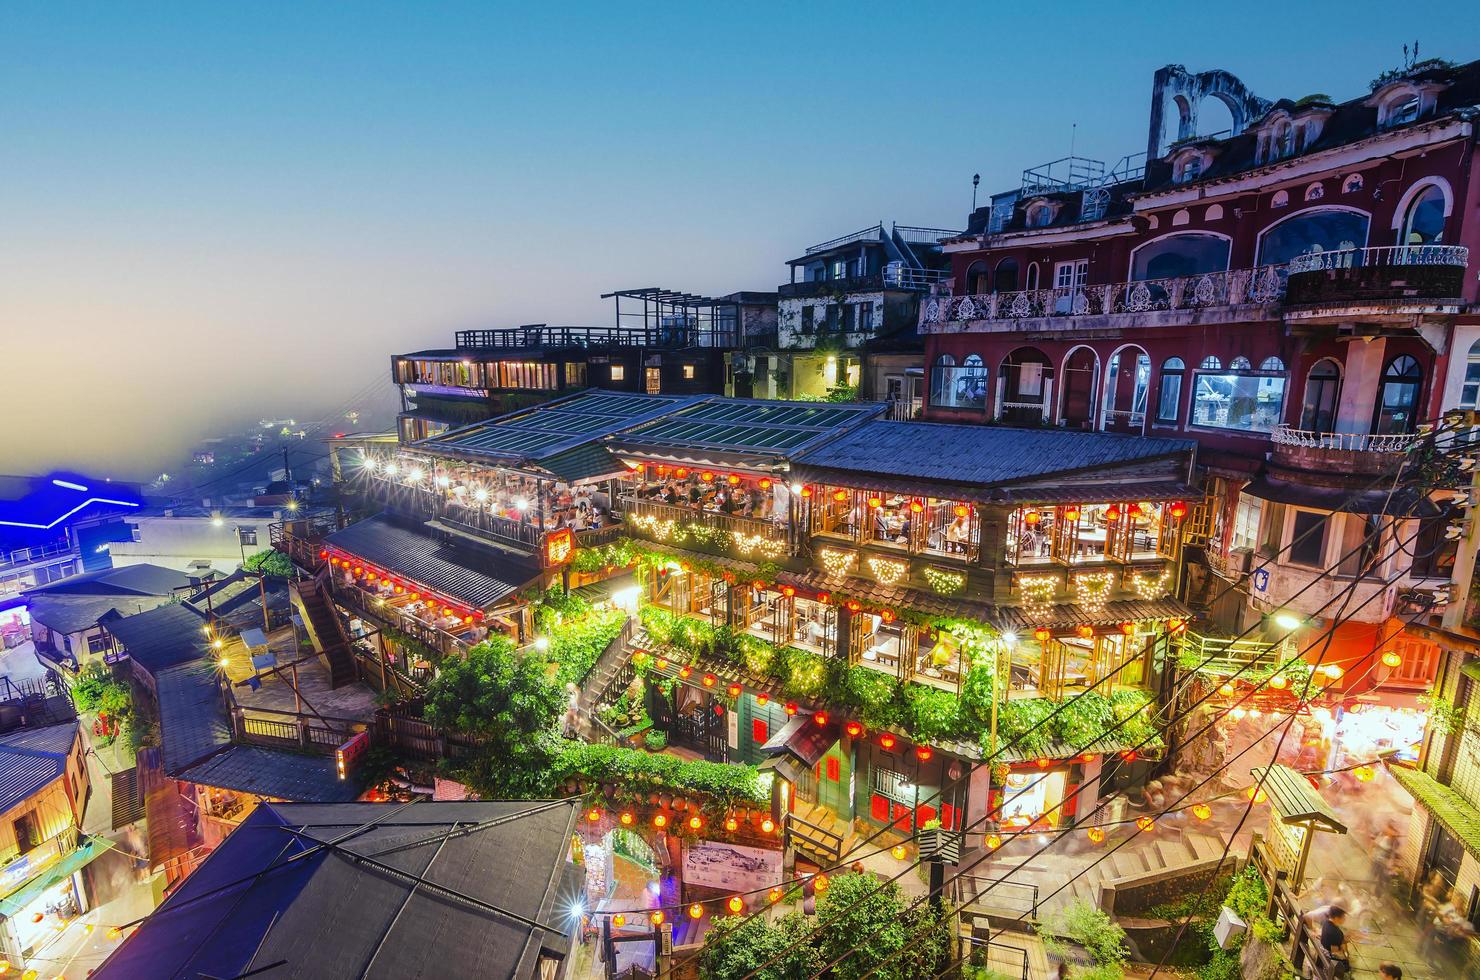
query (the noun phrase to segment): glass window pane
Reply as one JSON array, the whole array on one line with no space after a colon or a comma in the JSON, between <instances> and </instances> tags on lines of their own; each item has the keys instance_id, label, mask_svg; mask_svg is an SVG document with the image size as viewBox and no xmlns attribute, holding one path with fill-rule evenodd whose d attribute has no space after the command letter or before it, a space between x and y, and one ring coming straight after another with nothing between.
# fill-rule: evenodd
<instances>
[{"instance_id":1,"label":"glass window pane","mask_svg":"<svg viewBox=\"0 0 1480 980\"><path fill-rule=\"evenodd\" d=\"M1366 215L1346 211L1322 210L1299 214L1276 225L1266 231L1260 243L1258 265L1283 264L1300 254L1364 247L1367 239L1368 219Z\"/></svg>"},{"instance_id":2,"label":"glass window pane","mask_svg":"<svg viewBox=\"0 0 1480 980\"><path fill-rule=\"evenodd\" d=\"M1170 235L1143 246L1133 254L1132 281L1189 276L1228 270L1230 244L1228 239L1206 234L1189 233Z\"/></svg>"},{"instance_id":3,"label":"glass window pane","mask_svg":"<svg viewBox=\"0 0 1480 980\"><path fill-rule=\"evenodd\" d=\"M1199 372L1195 377L1191 424L1195 425L1258 432L1271 432L1282 418L1285 381L1284 377L1237 374L1215 374Z\"/></svg>"},{"instance_id":4,"label":"glass window pane","mask_svg":"<svg viewBox=\"0 0 1480 980\"><path fill-rule=\"evenodd\" d=\"M1328 519L1328 514L1306 511L1296 511L1292 531L1292 541L1288 555L1289 563L1318 568L1323 567Z\"/></svg>"}]
</instances>

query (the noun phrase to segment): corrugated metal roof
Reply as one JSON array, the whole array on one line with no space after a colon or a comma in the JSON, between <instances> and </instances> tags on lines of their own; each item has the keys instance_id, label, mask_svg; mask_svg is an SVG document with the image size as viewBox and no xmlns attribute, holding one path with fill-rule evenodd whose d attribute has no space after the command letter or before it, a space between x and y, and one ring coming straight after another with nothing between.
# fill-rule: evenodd
<instances>
[{"instance_id":1,"label":"corrugated metal roof","mask_svg":"<svg viewBox=\"0 0 1480 980\"><path fill-rule=\"evenodd\" d=\"M175 590L191 585L191 579L180 571L151 564L136 564L115 568L110 568L57 580L27 591L28 595L50 594L129 595L169 596Z\"/></svg>"},{"instance_id":2,"label":"corrugated metal roof","mask_svg":"<svg viewBox=\"0 0 1480 980\"><path fill-rule=\"evenodd\" d=\"M170 667L202 658L210 652L210 645L203 631L206 619L184 603L168 603L152 610L129 616L109 615L102 620L103 628L122 645L131 657L152 674Z\"/></svg>"},{"instance_id":3,"label":"corrugated metal roof","mask_svg":"<svg viewBox=\"0 0 1480 980\"><path fill-rule=\"evenodd\" d=\"M382 514L330 534L325 539L329 545L354 555L371 564L387 569L477 609L485 609L528 585L540 575L539 564L532 558L498 555L486 550L444 543L431 535L398 522L388 515Z\"/></svg>"},{"instance_id":4,"label":"corrugated metal roof","mask_svg":"<svg viewBox=\"0 0 1480 980\"><path fill-rule=\"evenodd\" d=\"M160 720L160 739L163 768L168 775L175 776L231 743L231 731L216 683L216 666L208 661L203 660L162 670L156 677L156 682Z\"/></svg>"},{"instance_id":5,"label":"corrugated metal roof","mask_svg":"<svg viewBox=\"0 0 1480 980\"><path fill-rule=\"evenodd\" d=\"M12 732L0 738L0 815L8 812L63 775L67 757L76 740L78 723L73 721L68 723Z\"/></svg>"},{"instance_id":6,"label":"corrugated metal roof","mask_svg":"<svg viewBox=\"0 0 1480 980\"><path fill-rule=\"evenodd\" d=\"M875 420L814 448L796 459L798 475L812 467L844 470L867 475L883 472L896 477L912 477L982 486L999 485L1052 474L1164 458L1192 452L1196 444L1191 440L1047 429L1023 429L989 426Z\"/></svg>"},{"instance_id":7,"label":"corrugated metal roof","mask_svg":"<svg viewBox=\"0 0 1480 980\"><path fill-rule=\"evenodd\" d=\"M626 428L610 440L618 451L658 453L665 458L685 458L718 452L763 457L794 457L875 417L886 409L884 403L837 404L724 398L713 398L668 413L654 420Z\"/></svg>"},{"instance_id":8,"label":"corrugated metal roof","mask_svg":"<svg viewBox=\"0 0 1480 980\"><path fill-rule=\"evenodd\" d=\"M327 756L303 756L250 745L236 745L179 774L179 778L193 783L297 802L334 803L354 800L360 793L354 780L339 781L334 760Z\"/></svg>"},{"instance_id":9,"label":"corrugated metal roof","mask_svg":"<svg viewBox=\"0 0 1480 980\"><path fill-rule=\"evenodd\" d=\"M305 977L343 976L349 963L355 976L404 977L428 975L537 980L543 951L562 958L569 952L567 910L581 886L569 863L570 839L581 804L574 800L554 805L543 802L422 802L409 806L364 803L259 805L98 969L98 980L243 975L264 964L285 963L287 973ZM389 864L403 874L391 873L368 862ZM528 926L529 921L553 924L549 929ZM422 876L440 888L417 884Z\"/></svg>"}]
</instances>

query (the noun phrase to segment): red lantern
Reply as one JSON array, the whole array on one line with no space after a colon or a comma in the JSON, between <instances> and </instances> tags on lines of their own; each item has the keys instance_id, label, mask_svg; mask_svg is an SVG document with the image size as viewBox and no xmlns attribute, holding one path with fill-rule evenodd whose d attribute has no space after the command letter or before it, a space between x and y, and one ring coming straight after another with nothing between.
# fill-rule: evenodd
<instances>
[{"instance_id":1,"label":"red lantern","mask_svg":"<svg viewBox=\"0 0 1480 980\"><path fill-rule=\"evenodd\" d=\"M1035 628L1033 635L1036 640L1041 643L1047 642L1051 636L1051 630L1043 627Z\"/></svg>"},{"instance_id":2,"label":"red lantern","mask_svg":"<svg viewBox=\"0 0 1480 980\"><path fill-rule=\"evenodd\" d=\"M323 559L327 558L329 554L327 550L321 550L319 554L319 558Z\"/></svg>"},{"instance_id":3,"label":"red lantern","mask_svg":"<svg viewBox=\"0 0 1480 980\"><path fill-rule=\"evenodd\" d=\"M919 500L912 500L909 505L909 508L912 513L919 514L925 509L924 503Z\"/></svg>"},{"instance_id":4,"label":"red lantern","mask_svg":"<svg viewBox=\"0 0 1480 980\"><path fill-rule=\"evenodd\" d=\"M1135 750L1125 750L1120 753L1121 759L1126 762L1134 762L1137 757Z\"/></svg>"},{"instance_id":5,"label":"red lantern","mask_svg":"<svg viewBox=\"0 0 1480 980\"><path fill-rule=\"evenodd\" d=\"M829 722L829 717L826 712L819 711L814 714L814 721L820 726L824 726Z\"/></svg>"},{"instance_id":6,"label":"red lantern","mask_svg":"<svg viewBox=\"0 0 1480 980\"><path fill-rule=\"evenodd\" d=\"M810 498L813 494L813 489L809 486L804 486L800 493L803 498Z\"/></svg>"},{"instance_id":7,"label":"red lantern","mask_svg":"<svg viewBox=\"0 0 1480 980\"><path fill-rule=\"evenodd\" d=\"M1027 525L1032 526L1036 525L1041 522L1041 514L1036 510L1031 510L1024 515L1024 521Z\"/></svg>"},{"instance_id":8,"label":"red lantern","mask_svg":"<svg viewBox=\"0 0 1480 980\"><path fill-rule=\"evenodd\" d=\"M730 832L735 832L738 828L738 821L733 815L726 817L725 825L725 829Z\"/></svg>"},{"instance_id":9,"label":"red lantern","mask_svg":"<svg viewBox=\"0 0 1480 980\"><path fill-rule=\"evenodd\" d=\"M1107 521L1115 521L1119 519L1121 515L1120 509L1116 505L1112 505L1106 510L1105 514Z\"/></svg>"},{"instance_id":10,"label":"red lantern","mask_svg":"<svg viewBox=\"0 0 1480 980\"><path fill-rule=\"evenodd\" d=\"M726 481L729 485L734 486L739 484L741 479L737 474L730 474L726 477Z\"/></svg>"},{"instance_id":11,"label":"red lantern","mask_svg":"<svg viewBox=\"0 0 1480 980\"><path fill-rule=\"evenodd\" d=\"M743 690L740 684L730 684L727 689L729 696L734 697L738 697Z\"/></svg>"},{"instance_id":12,"label":"red lantern","mask_svg":"<svg viewBox=\"0 0 1480 980\"><path fill-rule=\"evenodd\" d=\"M887 609L881 611L880 616L881 620L885 623L891 623L895 620L896 616L893 610Z\"/></svg>"},{"instance_id":13,"label":"red lantern","mask_svg":"<svg viewBox=\"0 0 1480 980\"><path fill-rule=\"evenodd\" d=\"M880 735L879 742L880 746L887 750L892 750L897 743L896 737L892 733L885 732Z\"/></svg>"},{"instance_id":14,"label":"red lantern","mask_svg":"<svg viewBox=\"0 0 1480 980\"><path fill-rule=\"evenodd\" d=\"M704 687L714 687L717 682L717 677L710 673L706 673L702 678L701 682Z\"/></svg>"},{"instance_id":15,"label":"red lantern","mask_svg":"<svg viewBox=\"0 0 1480 980\"><path fill-rule=\"evenodd\" d=\"M738 896L733 896L727 901L727 906L731 912L737 914L743 911L744 907L744 903L742 898Z\"/></svg>"},{"instance_id":16,"label":"red lantern","mask_svg":"<svg viewBox=\"0 0 1480 980\"><path fill-rule=\"evenodd\" d=\"M709 471L702 471L700 475L701 480L707 483L713 481L715 476L713 472Z\"/></svg>"},{"instance_id":17,"label":"red lantern","mask_svg":"<svg viewBox=\"0 0 1480 980\"><path fill-rule=\"evenodd\" d=\"M688 471L685 467L680 467L675 470L674 476L678 478L683 478L688 475Z\"/></svg>"},{"instance_id":18,"label":"red lantern","mask_svg":"<svg viewBox=\"0 0 1480 980\"><path fill-rule=\"evenodd\" d=\"M824 591L818 593L816 601L822 604L828 604L831 598L830 593Z\"/></svg>"},{"instance_id":19,"label":"red lantern","mask_svg":"<svg viewBox=\"0 0 1480 980\"><path fill-rule=\"evenodd\" d=\"M763 591L765 588L765 583L760 580L753 580L751 584L752 588L757 591Z\"/></svg>"},{"instance_id":20,"label":"red lantern","mask_svg":"<svg viewBox=\"0 0 1480 980\"><path fill-rule=\"evenodd\" d=\"M1135 822L1140 831L1145 832L1149 832L1153 830L1154 826L1154 821L1152 817L1148 815L1139 817Z\"/></svg>"},{"instance_id":21,"label":"red lantern","mask_svg":"<svg viewBox=\"0 0 1480 980\"><path fill-rule=\"evenodd\" d=\"M933 755L933 750L928 746L921 745L916 748L915 753L918 759L922 762L929 761Z\"/></svg>"},{"instance_id":22,"label":"red lantern","mask_svg":"<svg viewBox=\"0 0 1480 980\"><path fill-rule=\"evenodd\" d=\"M758 481L759 490L769 490L773 484L772 480L768 478L763 478Z\"/></svg>"},{"instance_id":23,"label":"red lantern","mask_svg":"<svg viewBox=\"0 0 1480 980\"><path fill-rule=\"evenodd\" d=\"M796 593L795 587L789 586L783 586L781 590L782 594L787 597L793 597Z\"/></svg>"},{"instance_id":24,"label":"red lantern","mask_svg":"<svg viewBox=\"0 0 1480 980\"><path fill-rule=\"evenodd\" d=\"M1103 829L1096 827L1092 827L1087 830L1087 836L1090 841L1097 844L1103 842L1105 838L1105 833Z\"/></svg>"},{"instance_id":25,"label":"red lantern","mask_svg":"<svg viewBox=\"0 0 1480 980\"><path fill-rule=\"evenodd\" d=\"M1180 633L1186 630L1186 624L1185 620L1178 618L1172 618L1167 621L1167 627L1169 632L1176 633Z\"/></svg>"},{"instance_id":26,"label":"red lantern","mask_svg":"<svg viewBox=\"0 0 1480 980\"><path fill-rule=\"evenodd\" d=\"M845 732L851 737L856 738L861 736L864 732L864 727L859 721L848 721L845 726Z\"/></svg>"},{"instance_id":27,"label":"red lantern","mask_svg":"<svg viewBox=\"0 0 1480 980\"><path fill-rule=\"evenodd\" d=\"M1049 767L1051 763L1051 759L1040 757L1034 761L1038 768L1045 769Z\"/></svg>"},{"instance_id":28,"label":"red lantern","mask_svg":"<svg viewBox=\"0 0 1480 980\"><path fill-rule=\"evenodd\" d=\"M1170 513L1173 518L1180 519L1184 517L1187 513L1187 505L1181 501L1175 501L1170 506Z\"/></svg>"},{"instance_id":29,"label":"red lantern","mask_svg":"<svg viewBox=\"0 0 1480 980\"><path fill-rule=\"evenodd\" d=\"M1120 624L1120 629L1123 634L1128 635L1133 635L1136 630L1135 622L1127 621Z\"/></svg>"},{"instance_id":30,"label":"red lantern","mask_svg":"<svg viewBox=\"0 0 1480 980\"><path fill-rule=\"evenodd\" d=\"M874 509L879 509L882 505L882 499L878 497L869 497L867 503L869 508Z\"/></svg>"},{"instance_id":31,"label":"red lantern","mask_svg":"<svg viewBox=\"0 0 1480 980\"><path fill-rule=\"evenodd\" d=\"M1077 521L1080 516L1080 509L1076 506L1065 507L1063 512L1065 520L1072 522Z\"/></svg>"},{"instance_id":32,"label":"red lantern","mask_svg":"<svg viewBox=\"0 0 1480 980\"><path fill-rule=\"evenodd\" d=\"M1076 630L1079 637L1086 639L1092 638L1094 634L1094 629L1092 625L1086 625L1079 625Z\"/></svg>"},{"instance_id":33,"label":"red lantern","mask_svg":"<svg viewBox=\"0 0 1480 980\"><path fill-rule=\"evenodd\" d=\"M969 515L970 509L966 504L957 504L953 510L954 515L959 518L963 518Z\"/></svg>"},{"instance_id":34,"label":"red lantern","mask_svg":"<svg viewBox=\"0 0 1480 980\"><path fill-rule=\"evenodd\" d=\"M849 600L847 603L847 609L851 612L857 612L861 610L861 604L855 600Z\"/></svg>"},{"instance_id":35,"label":"red lantern","mask_svg":"<svg viewBox=\"0 0 1480 980\"><path fill-rule=\"evenodd\" d=\"M692 674L692 668L686 665L680 668L679 673L679 677L686 679Z\"/></svg>"},{"instance_id":36,"label":"red lantern","mask_svg":"<svg viewBox=\"0 0 1480 980\"><path fill-rule=\"evenodd\" d=\"M769 701L769 695L765 692L761 692L755 695L756 702L760 705L766 705Z\"/></svg>"},{"instance_id":37,"label":"red lantern","mask_svg":"<svg viewBox=\"0 0 1480 980\"><path fill-rule=\"evenodd\" d=\"M1136 518L1142 516L1142 509L1139 504L1134 502L1129 505L1128 511L1131 518Z\"/></svg>"},{"instance_id":38,"label":"red lantern","mask_svg":"<svg viewBox=\"0 0 1480 980\"><path fill-rule=\"evenodd\" d=\"M838 502L842 502L846 500L848 495L846 491L841 489L834 492L833 499Z\"/></svg>"},{"instance_id":39,"label":"red lantern","mask_svg":"<svg viewBox=\"0 0 1480 980\"><path fill-rule=\"evenodd\" d=\"M787 702L784 706L785 713L789 716L795 716L799 709L796 702Z\"/></svg>"}]
</instances>

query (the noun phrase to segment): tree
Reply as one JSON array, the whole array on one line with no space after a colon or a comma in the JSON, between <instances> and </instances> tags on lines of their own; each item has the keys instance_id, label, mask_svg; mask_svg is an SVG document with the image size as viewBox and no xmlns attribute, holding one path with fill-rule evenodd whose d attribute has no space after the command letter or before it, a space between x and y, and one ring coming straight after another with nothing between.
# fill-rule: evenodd
<instances>
[{"instance_id":1,"label":"tree","mask_svg":"<svg viewBox=\"0 0 1480 980\"><path fill-rule=\"evenodd\" d=\"M706 980L741 980L754 974L755 980L803 980L819 971L824 964L818 956L815 944L807 939L813 925L798 912L792 912L771 923L763 917L726 916L715 919L700 954L700 974ZM792 947L781 959L761 970L768 962Z\"/></svg>"},{"instance_id":2,"label":"tree","mask_svg":"<svg viewBox=\"0 0 1480 980\"><path fill-rule=\"evenodd\" d=\"M259 572L269 577L276 578L291 578L293 574L293 567L289 558L278 550L268 548L247 557L243 563L243 568L250 572Z\"/></svg>"},{"instance_id":3,"label":"tree","mask_svg":"<svg viewBox=\"0 0 1480 980\"><path fill-rule=\"evenodd\" d=\"M472 648L465 659L448 658L427 687L425 717L441 729L475 736L479 742L473 753L455 764L456 773L485 798L527 798L548 793L549 770L560 748L552 727L563 708L564 695L545 678L543 662L519 654L508 639L499 635Z\"/></svg>"},{"instance_id":4,"label":"tree","mask_svg":"<svg viewBox=\"0 0 1480 980\"><path fill-rule=\"evenodd\" d=\"M835 964L828 975L840 979L872 977L881 980L906 980L937 975L949 950L949 932L928 902L910 909L897 884L891 882L880 887L880 879L871 874L850 873L835 877L816 904L819 933L815 944L824 964Z\"/></svg>"}]
</instances>

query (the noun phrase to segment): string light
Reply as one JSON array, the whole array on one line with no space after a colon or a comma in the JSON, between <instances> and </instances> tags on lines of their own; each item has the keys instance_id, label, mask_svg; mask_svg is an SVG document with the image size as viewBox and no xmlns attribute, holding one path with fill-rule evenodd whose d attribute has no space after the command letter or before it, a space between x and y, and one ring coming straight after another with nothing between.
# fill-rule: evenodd
<instances>
[{"instance_id":1,"label":"string light","mask_svg":"<svg viewBox=\"0 0 1480 980\"><path fill-rule=\"evenodd\" d=\"M726 905L732 913L740 913L744 907L743 899L739 895L730 897Z\"/></svg>"},{"instance_id":2,"label":"string light","mask_svg":"<svg viewBox=\"0 0 1480 980\"><path fill-rule=\"evenodd\" d=\"M696 902L690 905L688 909L688 913L691 918L696 920L701 918L704 912L702 904Z\"/></svg>"},{"instance_id":3,"label":"string light","mask_svg":"<svg viewBox=\"0 0 1480 980\"><path fill-rule=\"evenodd\" d=\"M1087 830L1087 837L1093 843L1098 844L1103 842L1106 836L1104 830L1098 827L1092 827Z\"/></svg>"},{"instance_id":4,"label":"string light","mask_svg":"<svg viewBox=\"0 0 1480 980\"><path fill-rule=\"evenodd\" d=\"M891 847L891 856L896 860L902 861L906 859L908 852L906 847L900 843Z\"/></svg>"},{"instance_id":5,"label":"string light","mask_svg":"<svg viewBox=\"0 0 1480 980\"><path fill-rule=\"evenodd\" d=\"M1210 818L1212 813L1211 807L1204 803L1199 803L1194 805L1191 809L1195 817L1200 820L1206 820Z\"/></svg>"}]
</instances>

